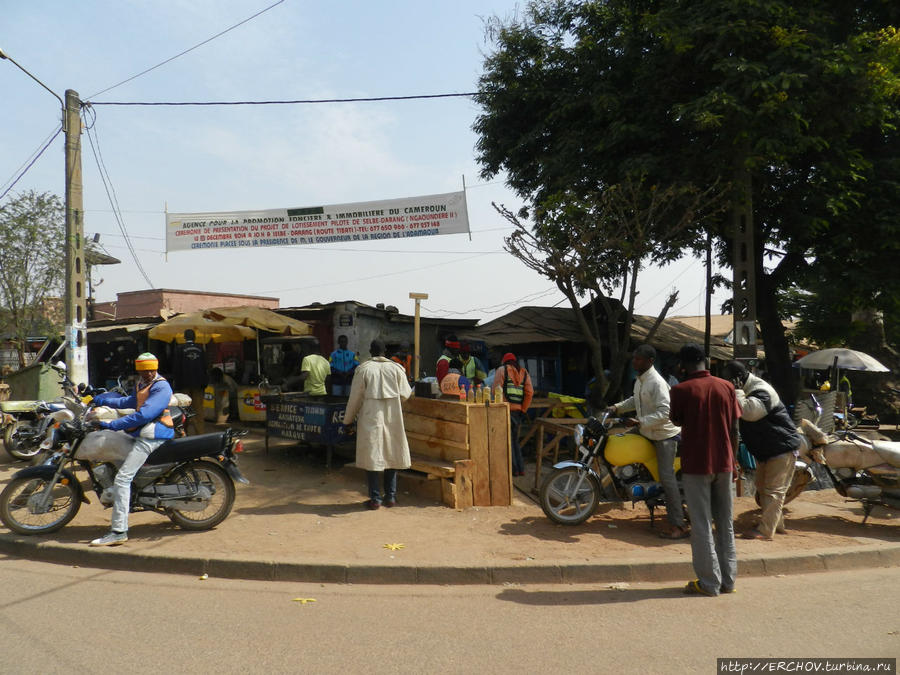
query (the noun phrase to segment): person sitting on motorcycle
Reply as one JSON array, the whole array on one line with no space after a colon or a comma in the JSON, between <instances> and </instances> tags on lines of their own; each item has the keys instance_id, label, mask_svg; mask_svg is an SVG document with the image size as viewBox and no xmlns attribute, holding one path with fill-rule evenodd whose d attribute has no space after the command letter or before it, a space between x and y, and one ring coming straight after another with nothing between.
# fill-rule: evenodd
<instances>
[{"instance_id":1,"label":"person sitting on motorcycle","mask_svg":"<svg viewBox=\"0 0 900 675\"><path fill-rule=\"evenodd\" d=\"M174 437L174 426L168 409L173 393L170 384L158 374L158 359L151 353L142 353L135 361L135 369L140 377L133 395L125 396L112 392L101 394L94 399L95 404L118 409L134 408L134 412L109 422L103 421L97 423L100 428L126 432L134 438L134 445L117 471L113 487L114 502L112 507L111 528L107 534L90 542L90 546L115 546L127 541L128 520L131 496L131 481L155 449L167 440Z\"/></svg>"},{"instance_id":2,"label":"person sitting on motorcycle","mask_svg":"<svg viewBox=\"0 0 900 675\"><path fill-rule=\"evenodd\" d=\"M637 347L633 354L632 364L639 376L635 379L633 396L606 409L612 414L635 411L636 417L625 420L626 426L637 427L639 433L652 442L656 450L659 474L666 500L666 517L673 529L669 532L660 534L661 538L680 539L688 537L689 533L685 520L681 493L675 476L674 463L677 450L677 437L681 430L669 420L669 385L653 366L657 351L650 345L644 344Z\"/></svg>"}]
</instances>

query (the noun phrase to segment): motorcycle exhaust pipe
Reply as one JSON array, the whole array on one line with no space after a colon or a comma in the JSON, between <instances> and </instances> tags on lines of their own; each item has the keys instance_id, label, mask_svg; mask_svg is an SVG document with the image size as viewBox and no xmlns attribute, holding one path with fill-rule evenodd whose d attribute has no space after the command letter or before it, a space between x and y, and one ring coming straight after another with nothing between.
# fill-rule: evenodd
<instances>
[{"instance_id":1,"label":"motorcycle exhaust pipe","mask_svg":"<svg viewBox=\"0 0 900 675\"><path fill-rule=\"evenodd\" d=\"M882 490L880 487L872 485L851 485L846 488L846 497L853 499L878 499L882 494Z\"/></svg>"}]
</instances>

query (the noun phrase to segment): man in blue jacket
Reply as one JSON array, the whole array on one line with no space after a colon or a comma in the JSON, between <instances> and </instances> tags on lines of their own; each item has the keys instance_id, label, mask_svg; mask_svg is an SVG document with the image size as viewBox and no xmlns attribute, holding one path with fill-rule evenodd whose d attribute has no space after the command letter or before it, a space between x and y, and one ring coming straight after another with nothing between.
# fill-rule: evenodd
<instances>
[{"instance_id":1,"label":"man in blue jacket","mask_svg":"<svg viewBox=\"0 0 900 675\"><path fill-rule=\"evenodd\" d=\"M113 487L114 502L112 507L111 528L107 534L90 542L90 546L114 546L127 542L128 518L130 507L131 481L153 451L165 441L174 437L174 426L168 410L173 393L170 384L158 374L158 359L150 353L143 353L135 360L135 368L140 378L133 395L124 396L111 392L99 395L93 400L96 404L118 409L134 408L134 412L110 422L99 422L101 428L126 432L134 438L134 445L117 471Z\"/></svg>"}]
</instances>

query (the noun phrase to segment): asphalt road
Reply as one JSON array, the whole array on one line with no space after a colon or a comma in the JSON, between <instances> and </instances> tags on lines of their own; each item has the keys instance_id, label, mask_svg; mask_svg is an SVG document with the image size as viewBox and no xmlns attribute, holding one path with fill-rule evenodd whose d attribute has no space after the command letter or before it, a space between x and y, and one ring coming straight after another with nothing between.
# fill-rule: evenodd
<instances>
[{"instance_id":1,"label":"asphalt road","mask_svg":"<svg viewBox=\"0 0 900 675\"><path fill-rule=\"evenodd\" d=\"M899 567L739 579L738 594L716 598L687 597L673 584L642 583L623 586L357 586L226 580L99 570L0 558L0 620L0 673L166 672L171 673L519 673L563 671L633 673L715 673L717 657L894 657L900 653Z\"/></svg>"}]
</instances>

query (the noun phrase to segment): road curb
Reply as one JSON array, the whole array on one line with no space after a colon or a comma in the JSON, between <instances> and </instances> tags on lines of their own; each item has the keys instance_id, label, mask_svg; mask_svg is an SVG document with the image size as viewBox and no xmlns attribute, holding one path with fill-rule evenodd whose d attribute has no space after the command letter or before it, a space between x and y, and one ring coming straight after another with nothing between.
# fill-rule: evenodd
<instances>
[{"instance_id":1,"label":"road curb","mask_svg":"<svg viewBox=\"0 0 900 675\"><path fill-rule=\"evenodd\" d=\"M79 544L39 541L26 537L0 534L0 554L37 561L102 569L176 574L265 581L399 585L463 585L566 584L629 582L656 582L679 581L694 576L691 563L685 560L618 560L614 562L541 564L449 566L384 565L325 563L304 563L276 560L228 559L155 554L131 551L120 547L92 548ZM749 556L738 560L738 576L767 576L881 567L900 566L900 544L894 545L878 545L811 551L793 555Z\"/></svg>"}]
</instances>

